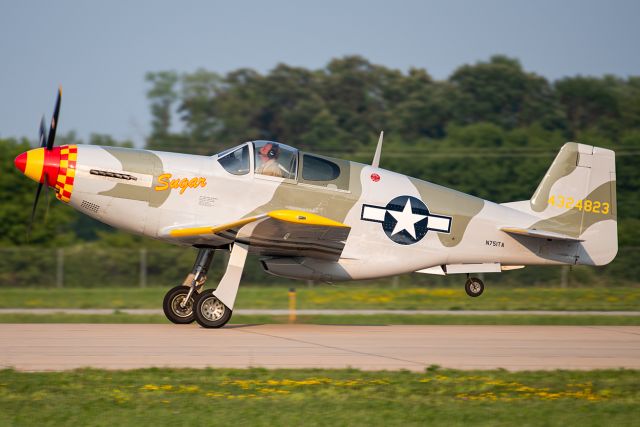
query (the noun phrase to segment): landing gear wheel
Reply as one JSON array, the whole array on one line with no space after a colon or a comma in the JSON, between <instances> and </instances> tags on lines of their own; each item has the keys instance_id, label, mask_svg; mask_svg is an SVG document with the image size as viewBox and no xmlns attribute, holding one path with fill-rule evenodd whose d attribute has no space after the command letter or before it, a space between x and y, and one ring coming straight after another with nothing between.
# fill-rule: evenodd
<instances>
[{"instance_id":1,"label":"landing gear wheel","mask_svg":"<svg viewBox=\"0 0 640 427\"><path fill-rule=\"evenodd\" d=\"M170 321L176 324L187 324L192 323L195 319L195 314L193 308L198 295L197 292L193 292L191 296L184 306L183 308L182 304L189 293L190 288L186 286L180 285L169 290L164 297L163 308L165 315Z\"/></svg>"},{"instance_id":2,"label":"landing gear wheel","mask_svg":"<svg viewBox=\"0 0 640 427\"><path fill-rule=\"evenodd\" d=\"M194 310L197 323L206 328L219 328L225 325L230 319L232 314L232 310L225 306L218 298L213 295L214 290L207 290L200 294L195 303Z\"/></svg>"},{"instance_id":3,"label":"landing gear wheel","mask_svg":"<svg viewBox=\"0 0 640 427\"><path fill-rule=\"evenodd\" d=\"M472 277L467 280L465 284L465 290L467 294L471 297L478 297L483 293L484 289L484 283L480 279Z\"/></svg>"}]
</instances>

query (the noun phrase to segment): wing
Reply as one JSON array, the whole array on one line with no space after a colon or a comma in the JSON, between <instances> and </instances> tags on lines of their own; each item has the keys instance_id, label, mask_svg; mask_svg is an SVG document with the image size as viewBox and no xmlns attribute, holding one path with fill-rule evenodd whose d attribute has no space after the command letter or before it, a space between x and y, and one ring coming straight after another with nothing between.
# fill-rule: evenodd
<instances>
[{"instance_id":1,"label":"wing","mask_svg":"<svg viewBox=\"0 0 640 427\"><path fill-rule=\"evenodd\" d=\"M301 211L289 210L277 210L260 215L241 219L237 221L215 226L175 227L164 230L163 237L178 241L185 244L223 245L237 241L248 245L251 252L266 256L301 256L325 259L334 261L339 259L351 229L349 226L325 217Z\"/></svg>"}]
</instances>

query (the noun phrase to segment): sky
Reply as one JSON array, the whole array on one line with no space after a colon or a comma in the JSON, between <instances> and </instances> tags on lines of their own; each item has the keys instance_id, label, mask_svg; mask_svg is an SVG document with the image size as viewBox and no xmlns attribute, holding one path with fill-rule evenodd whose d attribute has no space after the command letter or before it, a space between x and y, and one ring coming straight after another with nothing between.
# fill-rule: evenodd
<instances>
[{"instance_id":1,"label":"sky","mask_svg":"<svg viewBox=\"0 0 640 427\"><path fill-rule=\"evenodd\" d=\"M17 1L0 1L0 136L36 139L41 115L51 116L58 84L64 86L58 133L74 130L84 140L92 133L108 134L119 140L130 139L141 147L150 128L150 115L146 95L145 72L167 70L190 72L202 68L222 74L244 66L265 73L280 63L315 69L323 68L332 58L358 53L374 63L405 71L412 67L425 68L435 79L446 79L458 66L487 60L496 53L518 58L526 69L554 80L567 76L612 74L622 77L640 74L640 1L610 0L469 0L423 1L401 0L350 0L189 1L139 0Z\"/></svg>"}]
</instances>

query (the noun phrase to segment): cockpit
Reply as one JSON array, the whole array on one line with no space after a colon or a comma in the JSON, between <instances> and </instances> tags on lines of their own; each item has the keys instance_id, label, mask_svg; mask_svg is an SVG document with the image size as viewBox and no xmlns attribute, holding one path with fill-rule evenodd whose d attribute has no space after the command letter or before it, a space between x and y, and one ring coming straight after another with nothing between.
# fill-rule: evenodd
<instances>
[{"instance_id":1,"label":"cockpit","mask_svg":"<svg viewBox=\"0 0 640 427\"><path fill-rule=\"evenodd\" d=\"M254 170L256 174L275 177L295 180L297 171L298 150L286 145L275 142L267 141L253 141L254 159Z\"/></svg>"},{"instance_id":2,"label":"cockpit","mask_svg":"<svg viewBox=\"0 0 640 427\"><path fill-rule=\"evenodd\" d=\"M302 152L290 146L277 142L262 140L248 142L217 154L217 162L229 173L235 175L245 175L253 171L256 177L268 177L283 178L284 182L305 184L346 191L349 191L349 175L350 165L348 161Z\"/></svg>"}]
</instances>

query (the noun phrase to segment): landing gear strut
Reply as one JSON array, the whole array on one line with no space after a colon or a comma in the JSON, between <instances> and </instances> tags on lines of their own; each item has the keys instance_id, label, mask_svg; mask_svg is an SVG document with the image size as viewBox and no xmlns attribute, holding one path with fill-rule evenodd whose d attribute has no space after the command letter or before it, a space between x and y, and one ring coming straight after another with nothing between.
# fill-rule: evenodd
<instances>
[{"instance_id":1,"label":"landing gear strut","mask_svg":"<svg viewBox=\"0 0 640 427\"><path fill-rule=\"evenodd\" d=\"M248 252L248 245L235 242L231 251L226 271L218 286L215 290L208 290L201 293L195 301L194 312L197 323L206 328L219 328L223 326L230 320L243 270Z\"/></svg>"},{"instance_id":2,"label":"landing gear strut","mask_svg":"<svg viewBox=\"0 0 640 427\"><path fill-rule=\"evenodd\" d=\"M163 305L163 309L166 316L171 322L178 324L185 324L192 323L195 319L194 307L197 297L201 291L206 279L206 275L213 259L215 249L209 248L200 248L197 257L191 272L186 278L182 285L179 285L169 290L164 297Z\"/></svg>"},{"instance_id":3,"label":"landing gear strut","mask_svg":"<svg viewBox=\"0 0 640 427\"><path fill-rule=\"evenodd\" d=\"M480 279L473 277L468 277L468 278L465 284L465 290L467 294L471 297L478 297L483 293L484 289L484 283Z\"/></svg>"},{"instance_id":4,"label":"landing gear strut","mask_svg":"<svg viewBox=\"0 0 640 427\"><path fill-rule=\"evenodd\" d=\"M192 272L188 275L183 284L175 287L168 291L164 298L163 307L166 316L172 323L184 324L196 321L205 328L219 328L223 326L230 320L243 270L248 252L248 245L239 243L235 243L232 248L226 271L220 282L215 290L202 291L208 270L211 264L215 249L211 248L200 248Z\"/></svg>"}]
</instances>

